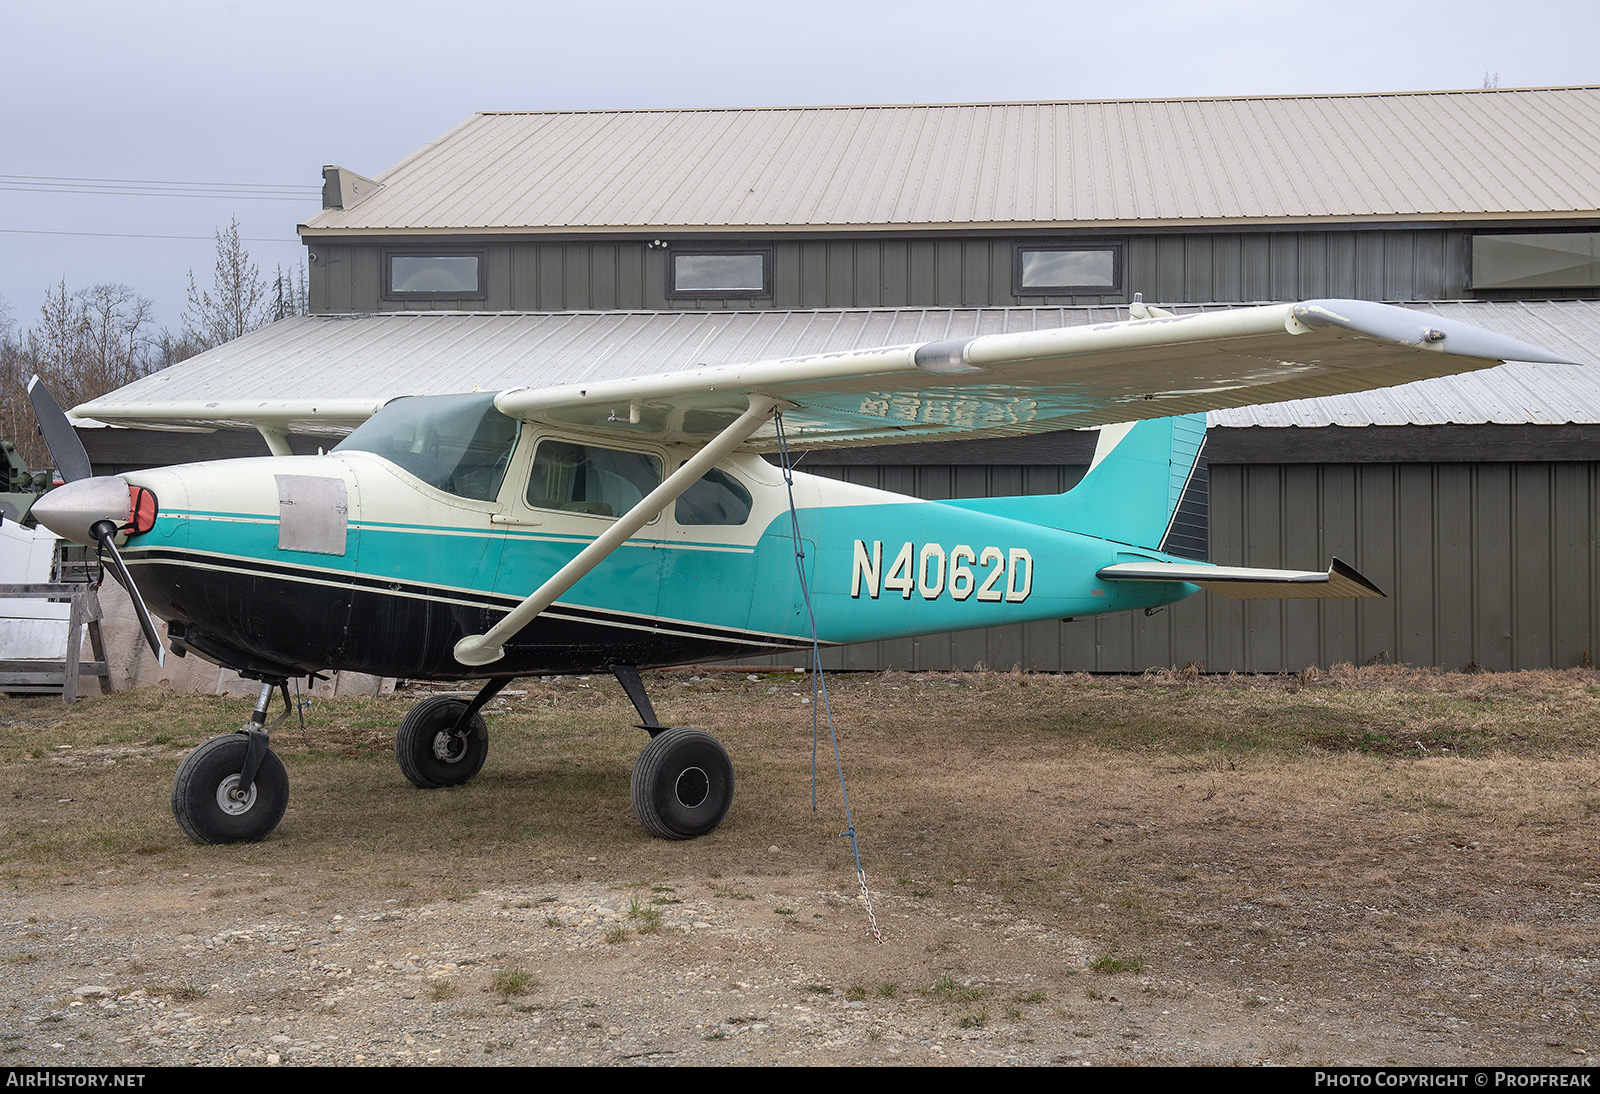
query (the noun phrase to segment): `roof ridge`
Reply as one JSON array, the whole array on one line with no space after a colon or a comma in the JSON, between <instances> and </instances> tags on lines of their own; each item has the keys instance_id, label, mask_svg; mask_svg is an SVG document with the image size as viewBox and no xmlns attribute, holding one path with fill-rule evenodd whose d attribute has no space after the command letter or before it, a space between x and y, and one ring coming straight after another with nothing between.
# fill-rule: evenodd
<instances>
[{"instance_id":1,"label":"roof ridge","mask_svg":"<svg viewBox=\"0 0 1600 1094\"><path fill-rule=\"evenodd\" d=\"M485 110L476 112L474 117L690 113L774 113L816 111L1000 108L1026 106L1100 106L1152 104L1394 98L1469 95L1506 95L1574 91L1600 91L1600 83L1532 87L1431 89L1358 92L1325 92L1196 96L1161 96L1133 98L896 103L798 104L755 106L693 106Z\"/></svg>"}]
</instances>

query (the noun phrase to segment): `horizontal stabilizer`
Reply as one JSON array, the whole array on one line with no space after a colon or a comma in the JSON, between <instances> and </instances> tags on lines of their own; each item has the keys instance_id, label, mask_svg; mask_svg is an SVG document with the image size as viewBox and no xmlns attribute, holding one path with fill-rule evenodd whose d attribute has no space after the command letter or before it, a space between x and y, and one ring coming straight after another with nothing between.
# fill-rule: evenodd
<instances>
[{"instance_id":1,"label":"horizontal stabilizer","mask_svg":"<svg viewBox=\"0 0 1600 1094\"><path fill-rule=\"evenodd\" d=\"M1152 561L1117 564L1100 569L1096 575L1103 580L1187 582L1234 599L1273 599L1383 597L1387 595L1352 567L1335 557L1327 572L1285 570Z\"/></svg>"}]
</instances>

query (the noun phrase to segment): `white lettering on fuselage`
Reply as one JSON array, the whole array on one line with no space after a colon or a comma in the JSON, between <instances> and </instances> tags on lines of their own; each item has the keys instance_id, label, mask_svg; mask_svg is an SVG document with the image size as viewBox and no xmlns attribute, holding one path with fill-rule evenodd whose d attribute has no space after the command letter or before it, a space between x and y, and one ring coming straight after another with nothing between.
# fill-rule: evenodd
<instances>
[{"instance_id":1,"label":"white lettering on fuselage","mask_svg":"<svg viewBox=\"0 0 1600 1094\"><path fill-rule=\"evenodd\" d=\"M985 546L980 551L961 543L947 549L934 542L918 547L913 542L904 542L884 568L884 542L855 540L854 544L850 597L859 600L864 593L875 601L886 591L910 600L914 592L930 602L944 595L957 602L1023 602L1031 592L1034 567L1031 553L1024 548Z\"/></svg>"}]
</instances>

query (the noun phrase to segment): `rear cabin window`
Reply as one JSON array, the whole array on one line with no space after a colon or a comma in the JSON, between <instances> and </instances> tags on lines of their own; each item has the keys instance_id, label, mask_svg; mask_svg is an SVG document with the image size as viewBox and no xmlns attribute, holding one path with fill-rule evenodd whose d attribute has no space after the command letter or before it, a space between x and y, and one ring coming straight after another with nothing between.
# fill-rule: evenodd
<instances>
[{"instance_id":1,"label":"rear cabin window","mask_svg":"<svg viewBox=\"0 0 1600 1094\"><path fill-rule=\"evenodd\" d=\"M570 442L547 440L538 445L525 499L530 507L578 512L610 517L622 516L662 482L662 464L658 457L642 453L607 449Z\"/></svg>"},{"instance_id":2,"label":"rear cabin window","mask_svg":"<svg viewBox=\"0 0 1600 1094\"><path fill-rule=\"evenodd\" d=\"M365 451L381 456L436 489L472 500L493 501L497 496L517 440L520 423L495 409L492 392L432 397L404 397L390 402L336 446L333 451Z\"/></svg>"},{"instance_id":3,"label":"rear cabin window","mask_svg":"<svg viewBox=\"0 0 1600 1094\"><path fill-rule=\"evenodd\" d=\"M749 518L752 510L751 494L739 481L714 467L687 489L676 501L674 515L676 522L683 526L735 526L744 524Z\"/></svg>"}]
</instances>

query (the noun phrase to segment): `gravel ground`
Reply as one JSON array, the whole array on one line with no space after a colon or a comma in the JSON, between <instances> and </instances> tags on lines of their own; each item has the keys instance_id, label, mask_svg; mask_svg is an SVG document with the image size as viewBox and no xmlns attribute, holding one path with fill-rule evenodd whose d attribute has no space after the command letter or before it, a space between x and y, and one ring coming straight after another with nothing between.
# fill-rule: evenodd
<instances>
[{"instance_id":1,"label":"gravel ground","mask_svg":"<svg viewBox=\"0 0 1600 1094\"><path fill-rule=\"evenodd\" d=\"M338 901L319 911L262 916L250 906L269 894L239 875L186 879L183 889L81 892L70 903L44 897L9 902L6 929L13 941L0 1029L5 1064L115 1065L336 1064L1000 1064L1434 1062L1474 1058L1451 1014L1430 1008L1398 1039L1389 1008L1342 1005L1339 1015L1312 998L1246 996L1228 984L1133 974L1094 975L1082 942L959 888L947 898L880 902L886 943L873 942L859 897L818 877L756 878L729 894L693 884L630 892L599 882L524 885L415 907ZM1548 1047L1532 1054L1543 1063L1574 1063L1570 1050ZM954 964L974 974L960 979L936 971Z\"/></svg>"}]
</instances>

